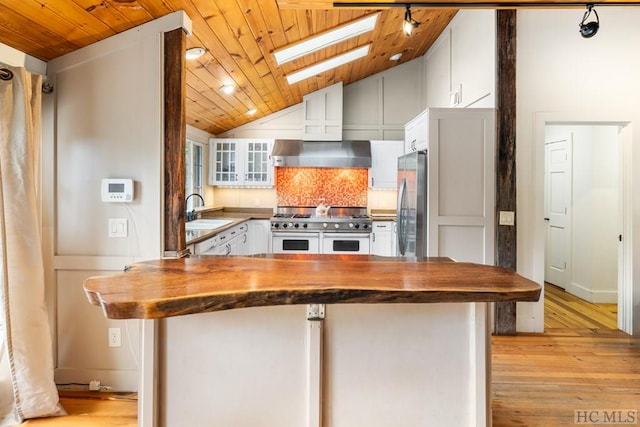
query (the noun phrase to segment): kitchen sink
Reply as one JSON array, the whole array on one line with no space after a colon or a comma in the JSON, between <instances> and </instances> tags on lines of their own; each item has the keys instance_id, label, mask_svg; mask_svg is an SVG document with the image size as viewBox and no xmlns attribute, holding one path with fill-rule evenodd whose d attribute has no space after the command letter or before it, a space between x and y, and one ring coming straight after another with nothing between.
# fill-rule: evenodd
<instances>
[{"instance_id":1,"label":"kitchen sink","mask_svg":"<svg viewBox=\"0 0 640 427\"><path fill-rule=\"evenodd\" d=\"M185 223L185 230L214 230L229 224L233 222L233 220L227 219L199 219L191 221Z\"/></svg>"}]
</instances>

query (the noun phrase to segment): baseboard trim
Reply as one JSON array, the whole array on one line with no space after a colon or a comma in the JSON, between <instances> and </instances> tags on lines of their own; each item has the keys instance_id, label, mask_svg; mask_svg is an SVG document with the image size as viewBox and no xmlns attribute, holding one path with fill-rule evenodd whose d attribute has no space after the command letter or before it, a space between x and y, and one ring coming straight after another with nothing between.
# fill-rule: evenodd
<instances>
[{"instance_id":1,"label":"baseboard trim","mask_svg":"<svg viewBox=\"0 0 640 427\"><path fill-rule=\"evenodd\" d=\"M108 370L73 368L56 368L54 374L56 384L62 385L65 384L88 384L92 380L99 380L102 386L110 387L108 391L125 392L138 392L139 375L137 370Z\"/></svg>"},{"instance_id":2,"label":"baseboard trim","mask_svg":"<svg viewBox=\"0 0 640 427\"><path fill-rule=\"evenodd\" d=\"M618 295L617 291L609 291L591 290L586 288L575 282L571 282L567 287L566 291L584 300L588 301L592 303L618 303Z\"/></svg>"}]
</instances>

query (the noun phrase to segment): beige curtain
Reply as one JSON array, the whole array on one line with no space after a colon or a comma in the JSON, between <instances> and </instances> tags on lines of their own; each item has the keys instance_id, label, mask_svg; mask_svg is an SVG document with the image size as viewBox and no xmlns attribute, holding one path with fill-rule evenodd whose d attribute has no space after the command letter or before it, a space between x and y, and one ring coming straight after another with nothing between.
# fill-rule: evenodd
<instances>
[{"instance_id":1,"label":"beige curtain","mask_svg":"<svg viewBox=\"0 0 640 427\"><path fill-rule=\"evenodd\" d=\"M29 74L24 68L0 67L0 422L0 426L7 426L19 423L25 419L59 414L61 410L53 375L52 342L44 296L44 271L37 199L39 156L42 76Z\"/></svg>"}]
</instances>

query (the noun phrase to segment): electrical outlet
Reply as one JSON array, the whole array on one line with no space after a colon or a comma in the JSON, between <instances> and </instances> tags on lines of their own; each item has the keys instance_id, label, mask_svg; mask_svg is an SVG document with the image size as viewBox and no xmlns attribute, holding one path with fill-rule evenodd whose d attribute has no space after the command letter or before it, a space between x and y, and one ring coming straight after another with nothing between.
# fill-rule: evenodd
<instances>
[{"instance_id":1,"label":"electrical outlet","mask_svg":"<svg viewBox=\"0 0 640 427\"><path fill-rule=\"evenodd\" d=\"M108 333L108 341L109 347L121 347L121 329L119 328L109 328Z\"/></svg>"}]
</instances>

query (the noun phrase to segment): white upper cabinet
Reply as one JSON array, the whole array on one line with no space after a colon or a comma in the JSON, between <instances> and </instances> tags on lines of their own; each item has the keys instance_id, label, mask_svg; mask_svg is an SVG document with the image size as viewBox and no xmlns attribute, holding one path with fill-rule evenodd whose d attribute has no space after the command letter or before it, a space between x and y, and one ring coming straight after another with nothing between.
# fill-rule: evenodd
<instances>
[{"instance_id":1,"label":"white upper cabinet","mask_svg":"<svg viewBox=\"0 0 640 427\"><path fill-rule=\"evenodd\" d=\"M343 86L341 82L306 95L303 98L303 140L312 141L342 141L343 96Z\"/></svg>"},{"instance_id":2,"label":"white upper cabinet","mask_svg":"<svg viewBox=\"0 0 640 427\"><path fill-rule=\"evenodd\" d=\"M425 110L405 125L405 140L404 149L405 153L428 149L429 123L429 110Z\"/></svg>"},{"instance_id":3,"label":"white upper cabinet","mask_svg":"<svg viewBox=\"0 0 640 427\"><path fill-rule=\"evenodd\" d=\"M274 139L244 139L210 138L209 185L224 186L273 187L273 165L270 157Z\"/></svg>"},{"instance_id":4,"label":"white upper cabinet","mask_svg":"<svg viewBox=\"0 0 640 427\"><path fill-rule=\"evenodd\" d=\"M397 185L397 167L398 163L397 158L404 154L404 141L400 140L372 140L371 145L372 165L369 171L369 187L376 189L396 189Z\"/></svg>"}]
</instances>

